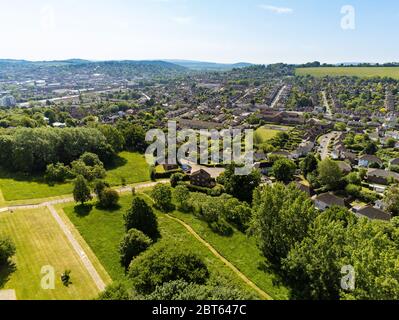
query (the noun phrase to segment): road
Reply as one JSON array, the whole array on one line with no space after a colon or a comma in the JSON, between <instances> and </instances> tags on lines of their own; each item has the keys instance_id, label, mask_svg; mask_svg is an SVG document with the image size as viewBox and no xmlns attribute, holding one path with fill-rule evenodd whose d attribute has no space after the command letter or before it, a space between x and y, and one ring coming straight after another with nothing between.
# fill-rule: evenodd
<instances>
[{"instance_id":1,"label":"road","mask_svg":"<svg viewBox=\"0 0 399 320\"><path fill-rule=\"evenodd\" d=\"M321 137L320 144L320 148L319 152L322 160L326 159L329 155L329 146L332 140L335 139L338 133L339 132L331 132Z\"/></svg>"},{"instance_id":2,"label":"road","mask_svg":"<svg viewBox=\"0 0 399 320\"><path fill-rule=\"evenodd\" d=\"M332 110L328 102L327 96L325 91L320 92L322 93L323 100L324 106L325 106L327 111L327 115L331 116L333 115Z\"/></svg>"},{"instance_id":3,"label":"road","mask_svg":"<svg viewBox=\"0 0 399 320\"><path fill-rule=\"evenodd\" d=\"M287 87L285 84L280 90L270 106L272 109L275 108L280 100L281 96L286 89Z\"/></svg>"}]
</instances>

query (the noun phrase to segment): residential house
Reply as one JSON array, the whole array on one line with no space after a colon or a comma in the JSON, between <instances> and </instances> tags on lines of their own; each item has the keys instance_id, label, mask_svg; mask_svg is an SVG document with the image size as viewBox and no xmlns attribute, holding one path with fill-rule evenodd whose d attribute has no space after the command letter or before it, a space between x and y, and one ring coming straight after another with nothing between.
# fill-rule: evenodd
<instances>
[{"instance_id":1,"label":"residential house","mask_svg":"<svg viewBox=\"0 0 399 320\"><path fill-rule=\"evenodd\" d=\"M345 200L342 198L336 196L332 193L325 193L315 197L314 200L316 208L322 211L324 211L331 207L336 206L346 207Z\"/></svg>"},{"instance_id":2,"label":"residential house","mask_svg":"<svg viewBox=\"0 0 399 320\"><path fill-rule=\"evenodd\" d=\"M360 167L364 167L366 168L377 164L377 165L381 167L383 165L383 161L381 159L374 155L364 155L359 158L358 164Z\"/></svg>"},{"instance_id":3,"label":"residential house","mask_svg":"<svg viewBox=\"0 0 399 320\"><path fill-rule=\"evenodd\" d=\"M193 185L202 187L211 188L215 187L216 183L215 179L211 177L209 173L202 169L199 170L191 174L190 179L190 183Z\"/></svg>"},{"instance_id":4,"label":"residential house","mask_svg":"<svg viewBox=\"0 0 399 320\"><path fill-rule=\"evenodd\" d=\"M367 173L367 180L368 182L382 185L387 185L389 184L391 180L399 182L399 175L398 173L386 170L378 169L369 169Z\"/></svg>"},{"instance_id":5,"label":"residential house","mask_svg":"<svg viewBox=\"0 0 399 320\"><path fill-rule=\"evenodd\" d=\"M364 217L365 217L371 220L381 220L388 221L391 219L391 215L379 209L372 206L366 206L359 210L355 211L355 215L359 217L359 218Z\"/></svg>"},{"instance_id":6,"label":"residential house","mask_svg":"<svg viewBox=\"0 0 399 320\"><path fill-rule=\"evenodd\" d=\"M298 147L292 154L293 158L297 159L298 158L305 156L312 151L315 145L315 143L311 141L304 141L306 142L302 142Z\"/></svg>"},{"instance_id":7,"label":"residential house","mask_svg":"<svg viewBox=\"0 0 399 320\"><path fill-rule=\"evenodd\" d=\"M349 174L352 170L352 169L351 165L346 162L342 161L338 161L337 163L340 169L345 175Z\"/></svg>"}]
</instances>

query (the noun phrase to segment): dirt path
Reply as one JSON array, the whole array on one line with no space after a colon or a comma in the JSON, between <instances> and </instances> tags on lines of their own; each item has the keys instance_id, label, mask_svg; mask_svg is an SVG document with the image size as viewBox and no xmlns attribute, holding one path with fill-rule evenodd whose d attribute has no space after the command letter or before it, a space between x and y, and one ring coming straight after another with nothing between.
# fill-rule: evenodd
<instances>
[{"instance_id":1,"label":"dirt path","mask_svg":"<svg viewBox=\"0 0 399 320\"><path fill-rule=\"evenodd\" d=\"M206 241L199 235L195 231L193 228L181 220L177 218L173 217L167 214L166 217L180 224L186 228L191 235L192 235L205 246L219 259L228 267L235 273L248 285L252 288L262 297L267 300L273 300L273 298L257 286L250 280L240 271L231 263L220 254L218 252L213 246Z\"/></svg>"}]
</instances>

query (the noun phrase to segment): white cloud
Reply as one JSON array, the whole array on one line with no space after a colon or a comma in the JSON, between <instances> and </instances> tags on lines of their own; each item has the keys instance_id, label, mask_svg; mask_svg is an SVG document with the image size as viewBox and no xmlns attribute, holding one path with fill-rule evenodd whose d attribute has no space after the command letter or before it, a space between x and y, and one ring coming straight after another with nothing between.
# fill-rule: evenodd
<instances>
[{"instance_id":1,"label":"white cloud","mask_svg":"<svg viewBox=\"0 0 399 320\"><path fill-rule=\"evenodd\" d=\"M259 7L264 10L265 10L278 14L290 14L294 12L295 11L291 8L285 7L278 7L270 5L260 5Z\"/></svg>"},{"instance_id":2,"label":"white cloud","mask_svg":"<svg viewBox=\"0 0 399 320\"><path fill-rule=\"evenodd\" d=\"M190 24L193 20L193 17L189 16L181 16L179 17L173 17L172 20L176 23L184 25Z\"/></svg>"}]
</instances>

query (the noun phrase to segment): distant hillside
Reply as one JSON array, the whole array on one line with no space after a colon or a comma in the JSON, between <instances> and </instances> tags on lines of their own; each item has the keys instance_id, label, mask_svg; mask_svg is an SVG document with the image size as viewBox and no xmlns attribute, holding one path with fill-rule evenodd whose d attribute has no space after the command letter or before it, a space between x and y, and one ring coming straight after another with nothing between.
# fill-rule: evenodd
<instances>
[{"instance_id":1,"label":"distant hillside","mask_svg":"<svg viewBox=\"0 0 399 320\"><path fill-rule=\"evenodd\" d=\"M247 63L242 63L244 62L233 64L225 64L209 62L196 61L186 60L165 60L165 61L184 67L192 70L211 71L223 71L230 70L236 68L242 68L247 67L252 65L253 64Z\"/></svg>"},{"instance_id":2,"label":"distant hillside","mask_svg":"<svg viewBox=\"0 0 399 320\"><path fill-rule=\"evenodd\" d=\"M84 73L91 74L96 73L108 75L112 77L120 77L128 79L134 77L160 77L182 73L189 70L182 66L168 62L162 61L91 61L78 59L74 59L57 61L32 61L4 59L0 61L0 77L11 79L16 76L23 74L35 73L37 77L50 73L67 74L72 72L77 73Z\"/></svg>"}]
</instances>

